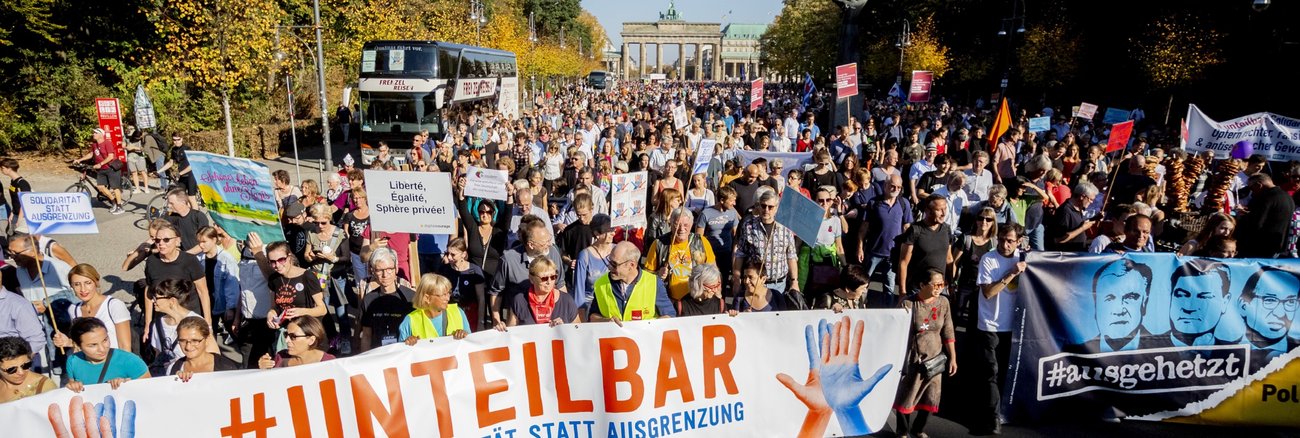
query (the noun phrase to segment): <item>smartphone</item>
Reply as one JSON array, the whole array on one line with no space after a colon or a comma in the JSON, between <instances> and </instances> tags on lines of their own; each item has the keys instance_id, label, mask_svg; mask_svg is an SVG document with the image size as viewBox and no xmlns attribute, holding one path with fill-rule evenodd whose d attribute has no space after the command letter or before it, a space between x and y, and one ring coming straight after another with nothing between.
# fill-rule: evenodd
<instances>
[{"instance_id":1,"label":"smartphone","mask_svg":"<svg viewBox=\"0 0 1300 438\"><path fill-rule=\"evenodd\" d=\"M1027 258L1027 255L1028 251L1021 250L1019 254L1019 261L1021 262L1025 262Z\"/></svg>"}]
</instances>

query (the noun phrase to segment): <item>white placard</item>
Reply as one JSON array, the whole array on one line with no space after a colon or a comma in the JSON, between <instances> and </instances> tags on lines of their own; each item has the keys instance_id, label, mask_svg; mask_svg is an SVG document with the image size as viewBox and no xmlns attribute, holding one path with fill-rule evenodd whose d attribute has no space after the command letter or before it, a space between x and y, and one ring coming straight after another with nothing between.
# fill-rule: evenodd
<instances>
[{"instance_id":1,"label":"white placard","mask_svg":"<svg viewBox=\"0 0 1300 438\"><path fill-rule=\"evenodd\" d=\"M689 119L687 115L686 107L683 105L675 106L672 111L673 120L675 125L678 130L683 130L687 128L689 124Z\"/></svg>"},{"instance_id":2,"label":"white placard","mask_svg":"<svg viewBox=\"0 0 1300 438\"><path fill-rule=\"evenodd\" d=\"M376 52L373 50L364 50L362 56L361 68L362 72L367 73L374 72L375 66Z\"/></svg>"},{"instance_id":3,"label":"white placard","mask_svg":"<svg viewBox=\"0 0 1300 438\"><path fill-rule=\"evenodd\" d=\"M449 174L438 172L414 172L365 170L364 174L371 213L371 227L373 231L402 232L421 234L449 234L455 230L455 211Z\"/></svg>"},{"instance_id":4,"label":"white placard","mask_svg":"<svg viewBox=\"0 0 1300 438\"><path fill-rule=\"evenodd\" d=\"M649 181L647 171L638 172L613 175L611 181L613 188L611 199L611 225L615 227L630 226L645 226L647 205L645 206Z\"/></svg>"},{"instance_id":5,"label":"white placard","mask_svg":"<svg viewBox=\"0 0 1300 438\"><path fill-rule=\"evenodd\" d=\"M488 169L470 166L467 171L466 185L464 195L488 199L504 201L508 199L507 186L510 178L505 170Z\"/></svg>"},{"instance_id":6,"label":"white placard","mask_svg":"<svg viewBox=\"0 0 1300 438\"><path fill-rule=\"evenodd\" d=\"M716 148L716 140L708 139L701 139L697 150L693 168L692 175L706 172L712 157Z\"/></svg>"},{"instance_id":7,"label":"white placard","mask_svg":"<svg viewBox=\"0 0 1300 438\"><path fill-rule=\"evenodd\" d=\"M1079 106L1077 117L1089 120L1093 118L1098 107L1097 105L1084 102Z\"/></svg>"},{"instance_id":8,"label":"white placard","mask_svg":"<svg viewBox=\"0 0 1300 438\"><path fill-rule=\"evenodd\" d=\"M504 116L509 119L514 119L518 118L519 110L519 95L518 86L519 79L514 77L501 78L500 94L498 97L498 111Z\"/></svg>"},{"instance_id":9,"label":"white placard","mask_svg":"<svg viewBox=\"0 0 1300 438\"><path fill-rule=\"evenodd\" d=\"M25 192L19 194L23 217L27 224L29 233L34 234L98 234L99 232L89 196L83 192L49 193Z\"/></svg>"}]
</instances>

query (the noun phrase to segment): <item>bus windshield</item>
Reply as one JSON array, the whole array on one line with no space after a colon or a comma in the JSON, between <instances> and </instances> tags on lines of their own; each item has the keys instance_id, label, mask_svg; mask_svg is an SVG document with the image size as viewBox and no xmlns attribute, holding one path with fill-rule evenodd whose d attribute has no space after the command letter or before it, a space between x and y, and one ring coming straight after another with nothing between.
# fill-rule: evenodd
<instances>
[{"instance_id":1,"label":"bus windshield","mask_svg":"<svg viewBox=\"0 0 1300 438\"><path fill-rule=\"evenodd\" d=\"M367 92L363 91L359 93L362 106L361 131L366 132L391 133L417 133L424 129L428 129L432 133L440 132L440 113L435 106L435 93L411 93Z\"/></svg>"}]
</instances>

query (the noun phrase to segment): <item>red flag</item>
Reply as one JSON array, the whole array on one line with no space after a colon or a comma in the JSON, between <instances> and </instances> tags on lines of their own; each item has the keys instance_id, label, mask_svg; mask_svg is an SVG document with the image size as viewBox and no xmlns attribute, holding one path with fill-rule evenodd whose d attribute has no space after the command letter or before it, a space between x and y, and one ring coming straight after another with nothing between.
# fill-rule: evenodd
<instances>
[{"instance_id":1,"label":"red flag","mask_svg":"<svg viewBox=\"0 0 1300 438\"><path fill-rule=\"evenodd\" d=\"M990 151L995 152L998 146L998 141L1009 129L1012 121L1008 106L1007 99L1001 99L1000 108L989 132L988 142L991 146Z\"/></svg>"},{"instance_id":2,"label":"red flag","mask_svg":"<svg viewBox=\"0 0 1300 438\"><path fill-rule=\"evenodd\" d=\"M1106 153L1122 150L1126 149L1131 133L1133 126L1133 121L1129 120L1112 126L1106 149Z\"/></svg>"}]
</instances>

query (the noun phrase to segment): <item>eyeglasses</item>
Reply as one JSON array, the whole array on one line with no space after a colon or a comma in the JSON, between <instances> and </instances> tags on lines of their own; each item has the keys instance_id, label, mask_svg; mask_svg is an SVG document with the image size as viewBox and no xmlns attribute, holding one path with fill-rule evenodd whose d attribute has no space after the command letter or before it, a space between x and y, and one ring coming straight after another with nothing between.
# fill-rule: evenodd
<instances>
[{"instance_id":1,"label":"eyeglasses","mask_svg":"<svg viewBox=\"0 0 1300 438\"><path fill-rule=\"evenodd\" d=\"M901 189L901 185L895 184L890 184L886 186L887 188L892 190L897 189Z\"/></svg>"},{"instance_id":2,"label":"eyeglasses","mask_svg":"<svg viewBox=\"0 0 1300 438\"><path fill-rule=\"evenodd\" d=\"M816 200L818 204L819 203L828 203L833 201L835 199L831 198L820 198Z\"/></svg>"},{"instance_id":3,"label":"eyeglasses","mask_svg":"<svg viewBox=\"0 0 1300 438\"><path fill-rule=\"evenodd\" d=\"M304 338L312 336L313 335L303 334L286 333L286 337L291 338L289 339L295 340Z\"/></svg>"},{"instance_id":4,"label":"eyeglasses","mask_svg":"<svg viewBox=\"0 0 1300 438\"><path fill-rule=\"evenodd\" d=\"M287 262L289 258L288 256L286 256L279 258L270 260L273 265L278 265L283 264Z\"/></svg>"},{"instance_id":5,"label":"eyeglasses","mask_svg":"<svg viewBox=\"0 0 1300 438\"><path fill-rule=\"evenodd\" d=\"M394 267L390 267L388 268L373 268L376 274L382 274L387 275L392 274L396 272L396 268Z\"/></svg>"},{"instance_id":6,"label":"eyeglasses","mask_svg":"<svg viewBox=\"0 0 1300 438\"><path fill-rule=\"evenodd\" d=\"M155 243L167 243L179 238L180 237L168 237L166 238L156 238L150 239Z\"/></svg>"},{"instance_id":7,"label":"eyeglasses","mask_svg":"<svg viewBox=\"0 0 1300 438\"><path fill-rule=\"evenodd\" d=\"M535 278L540 282L549 282L554 281L558 278L558 274L550 274L552 275L544 276L536 276Z\"/></svg>"},{"instance_id":8,"label":"eyeglasses","mask_svg":"<svg viewBox=\"0 0 1300 438\"><path fill-rule=\"evenodd\" d=\"M762 209L769 209L773 210L777 208L777 205L773 204L761 204L758 206Z\"/></svg>"},{"instance_id":9,"label":"eyeglasses","mask_svg":"<svg viewBox=\"0 0 1300 438\"><path fill-rule=\"evenodd\" d=\"M315 221L316 224L321 225L325 225L331 223L327 220L325 221Z\"/></svg>"},{"instance_id":10,"label":"eyeglasses","mask_svg":"<svg viewBox=\"0 0 1300 438\"><path fill-rule=\"evenodd\" d=\"M182 346L186 346L195 345L203 343L206 339L178 339L177 342Z\"/></svg>"},{"instance_id":11,"label":"eyeglasses","mask_svg":"<svg viewBox=\"0 0 1300 438\"><path fill-rule=\"evenodd\" d=\"M12 375L17 373L20 369L25 371L31 369L34 364L30 360L20 365L15 366L3 369L4 373Z\"/></svg>"},{"instance_id":12,"label":"eyeglasses","mask_svg":"<svg viewBox=\"0 0 1300 438\"><path fill-rule=\"evenodd\" d=\"M719 282L712 285L708 285L708 284L703 285L704 289L710 291L716 291L721 289L722 288L722 284L723 283Z\"/></svg>"},{"instance_id":13,"label":"eyeglasses","mask_svg":"<svg viewBox=\"0 0 1300 438\"><path fill-rule=\"evenodd\" d=\"M928 284L935 288L943 288L946 284L945 282L941 281L937 282L933 282Z\"/></svg>"},{"instance_id":14,"label":"eyeglasses","mask_svg":"<svg viewBox=\"0 0 1300 438\"><path fill-rule=\"evenodd\" d=\"M1275 310L1279 304L1282 304L1285 310L1291 312L1295 311L1300 305L1300 298L1290 298L1283 300L1279 300L1278 298L1269 296L1271 297L1264 297L1259 299L1266 310Z\"/></svg>"}]
</instances>

